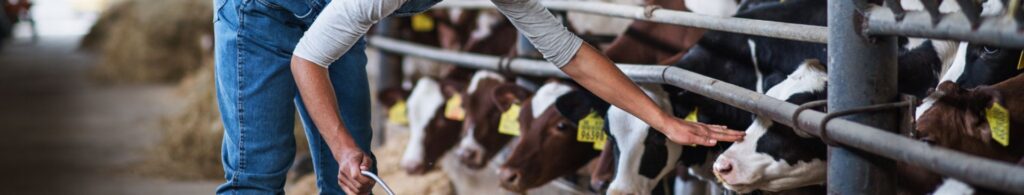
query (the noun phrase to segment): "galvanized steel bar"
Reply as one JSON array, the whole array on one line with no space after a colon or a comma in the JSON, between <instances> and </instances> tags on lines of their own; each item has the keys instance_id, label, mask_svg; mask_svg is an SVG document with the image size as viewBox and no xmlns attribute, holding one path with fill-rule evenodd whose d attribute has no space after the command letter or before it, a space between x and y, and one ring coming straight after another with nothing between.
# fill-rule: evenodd
<instances>
[{"instance_id":1,"label":"galvanized steel bar","mask_svg":"<svg viewBox=\"0 0 1024 195\"><path fill-rule=\"evenodd\" d=\"M959 12L948 14L937 24L933 26L930 15L926 12L921 11L907 12L904 21L897 22L891 10L878 6L874 6L865 10L867 17L863 25L863 32L869 35L892 35L966 41L976 43L996 46L1020 48L1024 46L1024 33L1018 32L1018 23L1014 21L1012 17L993 17L985 18L978 29L972 29L970 23L965 15Z\"/></svg>"},{"instance_id":2,"label":"galvanized steel bar","mask_svg":"<svg viewBox=\"0 0 1024 195\"><path fill-rule=\"evenodd\" d=\"M543 5L549 9L602 15L664 23L737 33L763 36L807 42L826 43L827 39L827 28L820 26L797 24L739 18L702 15L688 12L665 9L657 9L653 11L651 17L645 17L643 6L625 5L597 2L563 1L542 1ZM489 1L446 0L438 4L434 8L446 8L444 7L472 9L494 8L493 4Z\"/></svg>"},{"instance_id":3,"label":"galvanized steel bar","mask_svg":"<svg viewBox=\"0 0 1024 195\"><path fill-rule=\"evenodd\" d=\"M897 51L896 36L882 36L868 37L861 34L857 29L864 17L857 9L868 4L865 0L828 0L829 41L828 48L829 59L828 64L828 111L833 112L843 111L867 106L892 102L897 100L897 68L896 57ZM838 146L829 146L828 173L828 192L838 194L895 194L896 190L894 172L890 170L896 167L895 162L857 149ZM851 121L855 121L884 130L895 130L897 126L895 112L879 112L877 113L863 113L841 117Z\"/></svg>"},{"instance_id":4,"label":"galvanized steel bar","mask_svg":"<svg viewBox=\"0 0 1024 195\"><path fill-rule=\"evenodd\" d=\"M1014 193L1024 193L1024 174L1024 169L1011 164L977 157L940 147L936 147L873 127L843 119L834 119L827 126L829 137L845 145L920 167L973 184ZM790 126L797 124L808 133L816 136L825 114L812 110L804 111L795 124L791 117L798 106L731 84L679 68L657 65L618 65L635 82L670 84L699 94ZM373 47L382 50L446 62L469 68L498 70L499 57L467 53L448 51L382 37L370 37L369 44ZM535 60L518 59L511 62L510 72L534 76L567 78L567 76L548 62Z\"/></svg>"}]
</instances>

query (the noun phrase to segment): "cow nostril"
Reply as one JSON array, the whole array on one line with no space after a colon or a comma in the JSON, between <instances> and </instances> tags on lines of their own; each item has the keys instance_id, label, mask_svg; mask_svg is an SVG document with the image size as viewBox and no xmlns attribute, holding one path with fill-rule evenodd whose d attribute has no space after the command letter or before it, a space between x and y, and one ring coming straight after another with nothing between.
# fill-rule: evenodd
<instances>
[{"instance_id":1,"label":"cow nostril","mask_svg":"<svg viewBox=\"0 0 1024 195\"><path fill-rule=\"evenodd\" d=\"M715 172L719 173L720 174L727 174L733 170L732 162L731 164L728 160L724 160L718 163L715 163L713 169L714 167Z\"/></svg>"},{"instance_id":2,"label":"cow nostril","mask_svg":"<svg viewBox=\"0 0 1024 195\"><path fill-rule=\"evenodd\" d=\"M504 182L508 184L517 184L520 177L518 173L514 171L512 171L505 169L507 170L502 170L502 174L501 175Z\"/></svg>"}]
</instances>

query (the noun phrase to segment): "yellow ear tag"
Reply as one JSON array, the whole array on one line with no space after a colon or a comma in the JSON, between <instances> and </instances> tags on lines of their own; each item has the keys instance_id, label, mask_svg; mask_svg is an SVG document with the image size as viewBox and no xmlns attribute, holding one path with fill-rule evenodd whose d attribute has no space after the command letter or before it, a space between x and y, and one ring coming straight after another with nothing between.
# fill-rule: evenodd
<instances>
[{"instance_id":1,"label":"yellow ear tag","mask_svg":"<svg viewBox=\"0 0 1024 195\"><path fill-rule=\"evenodd\" d=\"M510 106L508 110L503 113L500 118L499 125L499 130L498 128L499 133L514 136L520 136L520 125L518 121L519 116L521 108L518 103L515 103Z\"/></svg>"},{"instance_id":2,"label":"yellow ear tag","mask_svg":"<svg viewBox=\"0 0 1024 195\"><path fill-rule=\"evenodd\" d=\"M602 151L604 149L607 138L607 136L603 136L606 138L598 141L595 141L593 147L595 150Z\"/></svg>"},{"instance_id":3,"label":"yellow ear tag","mask_svg":"<svg viewBox=\"0 0 1024 195\"><path fill-rule=\"evenodd\" d=\"M398 102L389 108L388 113L388 119L393 123L401 125L406 125L409 123L407 115L406 116L407 110L407 106L404 100L399 100Z\"/></svg>"},{"instance_id":4,"label":"yellow ear tag","mask_svg":"<svg viewBox=\"0 0 1024 195\"><path fill-rule=\"evenodd\" d=\"M1018 61L1017 70L1019 70L1024 69L1024 51L1022 51Z\"/></svg>"},{"instance_id":5,"label":"yellow ear tag","mask_svg":"<svg viewBox=\"0 0 1024 195\"><path fill-rule=\"evenodd\" d=\"M412 16L412 27L415 32L428 32L433 31L434 27L434 22L433 18L432 18L425 13L420 13Z\"/></svg>"},{"instance_id":6,"label":"yellow ear tag","mask_svg":"<svg viewBox=\"0 0 1024 195\"><path fill-rule=\"evenodd\" d=\"M599 116L596 112L592 111L590 113L578 122L577 141L581 142L590 143L602 142L606 140L606 136L603 130L605 120Z\"/></svg>"},{"instance_id":7,"label":"yellow ear tag","mask_svg":"<svg viewBox=\"0 0 1024 195\"><path fill-rule=\"evenodd\" d=\"M995 141L1004 146L1008 146L1009 142L1009 131L1010 127L1009 120L1009 114L1007 110L1002 106L998 103L994 103L993 105L985 110L986 117L990 128L991 136Z\"/></svg>"},{"instance_id":8,"label":"yellow ear tag","mask_svg":"<svg viewBox=\"0 0 1024 195\"><path fill-rule=\"evenodd\" d=\"M699 109L698 107L694 107L693 111L692 111L683 119L690 122L698 122L698 113Z\"/></svg>"},{"instance_id":9,"label":"yellow ear tag","mask_svg":"<svg viewBox=\"0 0 1024 195\"><path fill-rule=\"evenodd\" d=\"M444 115L448 119L459 121L464 121L465 117L465 112L461 105L462 103L462 98L461 94L456 94L447 100Z\"/></svg>"}]
</instances>

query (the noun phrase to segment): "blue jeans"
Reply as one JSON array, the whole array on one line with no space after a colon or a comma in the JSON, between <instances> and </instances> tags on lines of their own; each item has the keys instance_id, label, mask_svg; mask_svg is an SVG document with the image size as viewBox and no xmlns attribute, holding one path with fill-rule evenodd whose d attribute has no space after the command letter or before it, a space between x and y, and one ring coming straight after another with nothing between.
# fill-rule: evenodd
<instances>
[{"instance_id":1,"label":"blue jeans","mask_svg":"<svg viewBox=\"0 0 1024 195\"><path fill-rule=\"evenodd\" d=\"M331 0L214 0L215 59L217 97L225 130L222 146L222 159L226 182L217 188L217 194L282 194L286 176L295 155L295 138L292 133L294 121L294 114L297 110L304 126L321 194L343 194L337 183L338 165L329 148L310 119L302 103L290 69L290 61L295 45L322 9ZM331 81L335 89L341 116L347 129L362 150L372 156L369 145L372 139L370 123L370 96L366 71L365 40L360 40L343 56L330 66L329 71ZM422 11L433 5L438 0L412 0L401 8L396 14L412 13Z\"/></svg>"}]
</instances>

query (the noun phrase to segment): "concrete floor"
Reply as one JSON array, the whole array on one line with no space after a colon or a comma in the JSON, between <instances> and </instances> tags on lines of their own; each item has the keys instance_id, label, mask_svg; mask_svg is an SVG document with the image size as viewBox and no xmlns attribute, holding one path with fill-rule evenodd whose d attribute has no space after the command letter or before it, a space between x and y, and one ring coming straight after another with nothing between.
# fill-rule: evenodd
<instances>
[{"instance_id":1,"label":"concrete floor","mask_svg":"<svg viewBox=\"0 0 1024 195\"><path fill-rule=\"evenodd\" d=\"M125 85L107 86L95 84L87 76L95 57L75 51L79 36L71 35L51 35L42 37L38 43L32 43L23 37L6 44L0 52L0 194L211 194L219 181L174 181L138 174L133 170L142 160L146 149L155 145L159 137L158 121L164 115L175 112L179 104L173 85Z\"/></svg>"}]
</instances>

